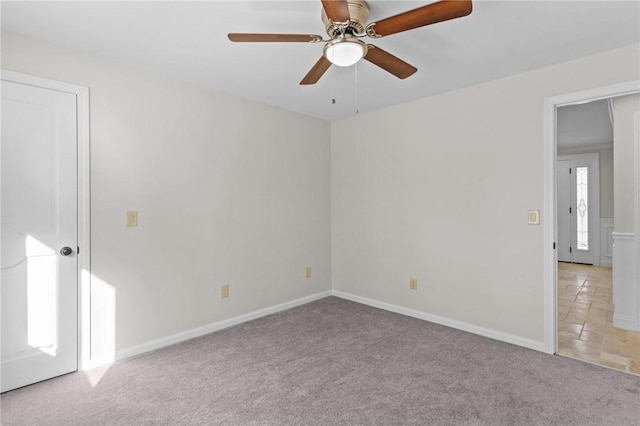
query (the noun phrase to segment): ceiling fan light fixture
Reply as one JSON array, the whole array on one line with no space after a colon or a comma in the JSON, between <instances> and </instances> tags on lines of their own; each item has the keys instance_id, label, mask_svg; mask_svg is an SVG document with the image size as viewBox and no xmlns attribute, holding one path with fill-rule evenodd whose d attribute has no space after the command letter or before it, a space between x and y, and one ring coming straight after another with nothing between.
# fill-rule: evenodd
<instances>
[{"instance_id":1,"label":"ceiling fan light fixture","mask_svg":"<svg viewBox=\"0 0 640 426\"><path fill-rule=\"evenodd\" d=\"M324 46L323 53L325 58L335 65L343 67L347 67L355 64L367 54L367 46L365 43L350 35L345 35L330 41Z\"/></svg>"}]
</instances>

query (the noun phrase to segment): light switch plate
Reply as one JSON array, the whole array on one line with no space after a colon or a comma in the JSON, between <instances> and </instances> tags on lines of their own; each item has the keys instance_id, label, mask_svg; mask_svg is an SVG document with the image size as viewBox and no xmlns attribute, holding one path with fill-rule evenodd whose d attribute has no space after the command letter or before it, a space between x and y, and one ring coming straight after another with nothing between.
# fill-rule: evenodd
<instances>
[{"instance_id":1,"label":"light switch plate","mask_svg":"<svg viewBox=\"0 0 640 426\"><path fill-rule=\"evenodd\" d=\"M229 285L227 284L225 284L221 286L221 297L222 299L229 298Z\"/></svg>"},{"instance_id":2,"label":"light switch plate","mask_svg":"<svg viewBox=\"0 0 640 426\"><path fill-rule=\"evenodd\" d=\"M413 277L410 277L410 279L409 288L412 290L417 290L418 282L417 278Z\"/></svg>"},{"instance_id":3,"label":"light switch plate","mask_svg":"<svg viewBox=\"0 0 640 426\"><path fill-rule=\"evenodd\" d=\"M309 265L308 267L307 265L305 273L306 274L306 278L311 278L312 274L312 269Z\"/></svg>"},{"instance_id":4,"label":"light switch plate","mask_svg":"<svg viewBox=\"0 0 640 426\"><path fill-rule=\"evenodd\" d=\"M531 225L539 225L540 223L540 210L529 210L528 213L528 224Z\"/></svg>"},{"instance_id":5,"label":"light switch plate","mask_svg":"<svg viewBox=\"0 0 640 426\"><path fill-rule=\"evenodd\" d=\"M127 211L126 214L126 226L129 227L137 227L138 225L138 211Z\"/></svg>"}]
</instances>

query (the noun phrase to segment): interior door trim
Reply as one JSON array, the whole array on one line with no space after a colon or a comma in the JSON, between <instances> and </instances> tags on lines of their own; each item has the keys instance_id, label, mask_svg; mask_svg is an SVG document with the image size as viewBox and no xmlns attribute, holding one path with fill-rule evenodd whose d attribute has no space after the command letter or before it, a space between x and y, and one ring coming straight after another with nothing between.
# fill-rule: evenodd
<instances>
[{"instance_id":1,"label":"interior door trim","mask_svg":"<svg viewBox=\"0 0 640 426\"><path fill-rule=\"evenodd\" d=\"M640 287L640 111L637 111L634 115L634 147L635 155L634 162L635 184L636 185L635 204L636 217L634 230L635 234L636 248L636 288ZM640 311L640 289L636 290L636 309ZM637 326L640 330L640 312L638 314L638 322Z\"/></svg>"},{"instance_id":2,"label":"interior door trim","mask_svg":"<svg viewBox=\"0 0 640 426\"><path fill-rule=\"evenodd\" d=\"M557 351L557 253L555 249L555 240L557 233L557 226L555 214L556 208L556 178L557 156L557 107L632 94L640 92L640 80L626 82L557 96L545 98L543 102L543 183L544 197L543 210L543 279L544 317L544 345L546 353L553 354Z\"/></svg>"},{"instance_id":3,"label":"interior door trim","mask_svg":"<svg viewBox=\"0 0 640 426\"><path fill-rule=\"evenodd\" d=\"M80 250L78 258L78 370L84 370L90 368L90 341L90 299L91 277L90 212L90 129L89 88L69 83L49 79L9 70L1 69L0 76L1 80L74 94L76 96L77 126L78 206L78 242Z\"/></svg>"}]
</instances>

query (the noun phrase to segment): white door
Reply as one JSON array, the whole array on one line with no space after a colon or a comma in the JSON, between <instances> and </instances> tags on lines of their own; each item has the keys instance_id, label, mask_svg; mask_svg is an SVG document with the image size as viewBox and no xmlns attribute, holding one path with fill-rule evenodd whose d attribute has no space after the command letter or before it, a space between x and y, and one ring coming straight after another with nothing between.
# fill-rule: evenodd
<instances>
[{"instance_id":1,"label":"white door","mask_svg":"<svg viewBox=\"0 0 640 426\"><path fill-rule=\"evenodd\" d=\"M558 261L588 264L597 264L599 252L599 174L597 157L588 156L578 156L568 159L559 159L557 168L558 176L557 184L558 228Z\"/></svg>"},{"instance_id":2,"label":"white door","mask_svg":"<svg viewBox=\"0 0 640 426\"><path fill-rule=\"evenodd\" d=\"M571 262L572 241L571 232L571 197L570 160L559 160L557 170L558 179L557 180L557 205L558 213L557 217L558 225L557 247L558 253L558 261L565 262Z\"/></svg>"},{"instance_id":3,"label":"white door","mask_svg":"<svg viewBox=\"0 0 640 426\"><path fill-rule=\"evenodd\" d=\"M2 270L1 293L1 392L9 390L77 370L78 360L77 213L77 110L75 94L2 80L1 188L1 266Z\"/></svg>"}]
</instances>

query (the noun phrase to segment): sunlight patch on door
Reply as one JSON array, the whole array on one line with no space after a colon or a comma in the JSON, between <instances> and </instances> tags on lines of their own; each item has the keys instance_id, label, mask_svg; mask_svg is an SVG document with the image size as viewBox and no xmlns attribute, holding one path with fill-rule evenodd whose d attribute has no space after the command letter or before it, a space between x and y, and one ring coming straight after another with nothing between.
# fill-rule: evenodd
<instances>
[{"instance_id":1,"label":"sunlight patch on door","mask_svg":"<svg viewBox=\"0 0 640 426\"><path fill-rule=\"evenodd\" d=\"M576 167L576 188L577 222L577 250L589 250L589 235L588 231L589 225L589 203L588 167Z\"/></svg>"},{"instance_id":2,"label":"sunlight patch on door","mask_svg":"<svg viewBox=\"0 0 640 426\"><path fill-rule=\"evenodd\" d=\"M29 234L26 238L27 276L27 341L28 345L52 356L56 356L58 341L57 319L58 313L58 288L57 284L58 276L58 259L55 251Z\"/></svg>"}]
</instances>

